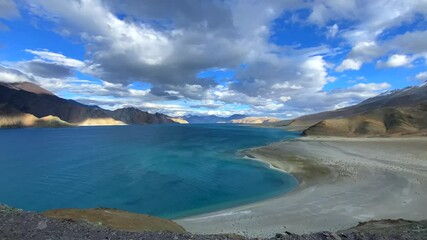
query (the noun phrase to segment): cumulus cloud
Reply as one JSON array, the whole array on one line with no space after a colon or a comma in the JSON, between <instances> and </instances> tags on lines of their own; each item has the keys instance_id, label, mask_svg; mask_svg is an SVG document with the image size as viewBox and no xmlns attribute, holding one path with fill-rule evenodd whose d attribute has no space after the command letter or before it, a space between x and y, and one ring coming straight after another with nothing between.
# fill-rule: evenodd
<instances>
[{"instance_id":1,"label":"cumulus cloud","mask_svg":"<svg viewBox=\"0 0 427 240\"><path fill-rule=\"evenodd\" d=\"M210 31L206 28L180 28L181 25L188 21L177 16L178 25L170 29L157 29L148 24L142 19L137 20L129 19L119 19L100 1L85 1L70 1L69 5L65 7L56 1L42 1L38 2L45 12L43 14L52 14L60 16L54 20L69 33L79 36L86 44L91 61L88 62L88 71L98 77L111 82L130 83L136 79L151 83L159 95L168 95L168 91L176 91L176 88L183 89L198 85L205 89L216 83L208 80L201 81L196 76L198 72L208 68L238 65L245 52L244 48L239 46L238 40L230 36L229 31ZM146 5L134 2L128 2L128 6L144 5L149 9L144 12L161 7L157 2L147 1ZM131 11L127 14L133 14L133 7L126 8L123 6L123 11ZM224 9L221 14L214 19L218 19L228 13ZM191 90L181 92L185 97L188 91L191 95ZM171 10L169 3L162 7ZM162 11L158 10L160 15L155 17L164 17ZM214 20L206 19L208 26L209 22ZM207 14L207 18L213 17Z\"/></svg>"},{"instance_id":2,"label":"cumulus cloud","mask_svg":"<svg viewBox=\"0 0 427 240\"><path fill-rule=\"evenodd\" d=\"M341 72L347 70L359 70L362 65L362 61L361 61L357 59L353 59L349 58L351 59L345 59L336 69L336 71Z\"/></svg>"},{"instance_id":3,"label":"cumulus cloud","mask_svg":"<svg viewBox=\"0 0 427 240\"><path fill-rule=\"evenodd\" d=\"M396 51L399 50L404 53L414 55L414 57L423 57L427 59L427 45L425 40L427 37L427 31L415 31L411 32L407 32L401 35L399 35L394 38L386 43L386 47Z\"/></svg>"},{"instance_id":4,"label":"cumulus cloud","mask_svg":"<svg viewBox=\"0 0 427 240\"><path fill-rule=\"evenodd\" d=\"M396 67L409 66L414 59L421 58L427 60L427 46L424 39L427 38L427 31L415 31L413 32L408 32L401 35L398 35L386 41L371 41L367 42L363 41L355 44L350 52L347 56L348 58L344 60L336 70L341 72L347 70L358 70L364 63L368 63L385 56L387 61L377 60L377 67L387 67L391 68Z\"/></svg>"},{"instance_id":5,"label":"cumulus cloud","mask_svg":"<svg viewBox=\"0 0 427 240\"><path fill-rule=\"evenodd\" d=\"M352 49L346 58L351 60L341 64L339 71L359 69L363 63L367 63L391 53L399 55L421 54L415 57L426 57L426 47L422 39L425 39L427 32L421 31L407 32L401 35L394 36L392 39L382 40L381 37L391 29L413 21L418 16L427 17L427 1L394 1L380 0L373 2L365 0L358 1L354 0L348 1L339 1L337 5L332 6L334 1L323 1L319 3L318 12L314 11L312 14L321 16L321 20L313 21L318 23L340 19L345 20L350 20L356 23L354 27L343 31L342 35L352 47ZM392 61L387 63L380 62L379 65L383 67L397 67L394 59L388 59ZM351 64L353 60L357 60L359 64ZM378 9L382 9L381 14L378 14ZM352 13L348 13L347 9L351 9ZM351 67L345 68L348 63ZM402 58L396 61L404 61ZM425 53L420 54L420 50Z\"/></svg>"},{"instance_id":6,"label":"cumulus cloud","mask_svg":"<svg viewBox=\"0 0 427 240\"><path fill-rule=\"evenodd\" d=\"M389 57L386 62L382 62L380 59L377 63L377 67L383 67L394 68L399 67L406 66L410 65L411 61L411 58L405 55L395 54Z\"/></svg>"},{"instance_id":7,"label":"cumulus cloud","mask_svg":"<svg viewBox=\"0 0 427 240\"><path fill-rule=\"evenodd\" d=\"M229 4L221 4L217 2L192 4L184 2L174 7L151 1L142 4L131 1L124 5L109 1L105 6L99 1L87 1L73 2L66 8L54 1L39 1L43 14L38 13L41 17L47 14L60 16L52 20L69 33L80 36L87 46L91 59L87 63L88 72L108 82L128 84L136 80L152 83L151 94L173 100L184 98L202 100L210 94L206 91L215 87L217 83L210 79L197 79L197 73L210 68L233 68L246 61L249 69L238 71L239 83L230 84L229 91L238 96L244 94L248 96L238 99L229 96L223 100L229 103L243 103L241 99L247 99L246 103L254 102L252 98L272 96L271 85L277 90L285 90L284 78L290 78L293 83L288 85L290 90L302 89L300 82L307 87L312 82L316 82L316 90L322 89L322 81L310 74L312 61L323 61L320 56L295 61L290 58L283 58L269 52L273 50L284 51L271 45L267 41L269 22L282 13L275 9L295 8L299 5L298 1L277 2L271 1L260 3L254 2L236 1ZM166 24L160 29L147 24L145 20L163 18L169 16L173 21L173 27ZM266 103L266 109L274 109L283 102L284 91ZM109 8L113 8L117 12L123 12L140 20L117 18ZM256 79L260 67L264 67L262 79ZM295 73L291 66L300 66L301 70ZM201 14L205 8L214 13ZM302 52L294 52L295 56ZM201 13L191 14L200 10ZM267 75L267 71L273 72Z\"/></svg>"},{"instance_id":8,"label":"cumulus cloud","mask_svg":"<svg viewBox=\"0 0 427 240\"><path fill-rule=\"evenodd\" d=\"M21 70L33 75L45 86L58 92L66 90L78 95L82 101L113 107L130 105L150 109L158 107L171 114L190 112L243 113L289 116L331 109L360 101L390 87L387 83L366 83L327 92L324 85L337 80L336 76L329 75L333 71L359 70L364 63L382 60L379 65L386 67L407 66L413 59L426 57L425 31L408 32L385 40L380 38L386 30L411 21L417 15L425 16L427 9L426 1L410 1L404 2L380 0L374 2L366 0L283 1L271 0L260 1L244 0L218 1L195 1L187 0L177 1L155 0L128 1L70 0L65 3L55 0L36 0L26 3L34 21L49 21L57 33L80 41L86 49L86 59L82 61L45 50L25 50L35 56L34 60L20 62L17 66ZM273 21L284 14L299 9L309 10L310 14L306 19L298 19L306 24L314 24L324 31L328 41L344 40L336 49L321 43L314 47L283 46L272 43L269 39ZM197 74L210 69L229 69L235 72L235 77L219 83L213 78L198 78ZM100 83L80 82L73 78L73 71L80 71L100 79ZM149 83L151 89L143 90L132 89L131 84L135 81ZM327 57L343 53L344 60L335 67ZM347 28L339 21L354 24ZM382 14L378 14L378 9L383 9Z\"/></svg>"},{"instance_id":9,"label":"cumulus cloud","mask_svg":"<svg viewBox=\"0 0 427 240\"><path fill-rule=\"evenodd\" d=\"M358 5L356 1L352 0L327 0L323 1L315 1L312 7L312 11L308 19L310 21L318 24L323 25L329 21L332 20L343 18L343 17L352 19L357 18L355 10Z\"/></svg>"}]
</instances>

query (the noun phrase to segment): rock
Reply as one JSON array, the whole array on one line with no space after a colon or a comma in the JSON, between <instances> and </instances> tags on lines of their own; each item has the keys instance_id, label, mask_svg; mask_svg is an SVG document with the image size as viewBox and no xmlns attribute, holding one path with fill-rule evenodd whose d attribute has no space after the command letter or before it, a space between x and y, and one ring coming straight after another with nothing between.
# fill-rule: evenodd
<instances>
[{"instance_id":1,"label":"rock","mask_svg":"<svg viewBox=\"0 0 427 240\"><path fill-rule=\"evenodd\" d=\"M44 221L40 221L37 226L36 229L41 230L48 228L47 227L47 223Z\"/></svg>"}]
</instances>

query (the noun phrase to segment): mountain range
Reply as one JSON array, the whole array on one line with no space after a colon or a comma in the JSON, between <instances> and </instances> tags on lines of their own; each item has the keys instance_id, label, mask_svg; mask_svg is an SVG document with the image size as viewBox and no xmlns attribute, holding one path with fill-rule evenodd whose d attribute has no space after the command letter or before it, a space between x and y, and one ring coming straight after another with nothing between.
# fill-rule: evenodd
<instances>
[{"instance_id":1,"label":"mountain range","mask_svg":"<svg viewBox=\"0 0 427 240\"><path fill-rule=\"evenodd\" d=\"M228 123L261 124L283 127L289 130L303 131L303 135L355 136L413 135L425 135L427 131L427 84L386 92L355 105L332 111L323 112L304 116L295 119L282 121L276 118L260 117L249 117L245 115L237 114L227 117L222 117L214 115L203 116L193 115L188 115L178 118L172 118L166 115L159 113L152 114L132 107L118 109L113 111L104 109L97 106L90 106L71 100L63 99L31 82L9 83L0 83L0 127L53 127L107 125L179 123Z\"/></svg>"},{"instance_id":2,"label":"mountain range","mask_svg":"<svg viewBox=\"0 0 427 240\"><path fill-rule=\"evenodd\" d=\"M140 124L165 123L174 123L169 116L158 113L153 114L134 108L123 108L112 111L101 108L97 106L90 106L71 100L61 98L33 83L28 82L20 83L0 83L0 127L16 127L45 126L76 126L109 125Z\"/></svg>"}]
</instances>

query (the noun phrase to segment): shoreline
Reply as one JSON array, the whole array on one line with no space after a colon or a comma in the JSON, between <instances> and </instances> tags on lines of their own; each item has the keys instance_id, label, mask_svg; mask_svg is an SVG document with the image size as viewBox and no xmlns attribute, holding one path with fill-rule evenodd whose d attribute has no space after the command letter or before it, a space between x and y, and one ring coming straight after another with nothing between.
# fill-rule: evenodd
<instances>
[{"instance_id":1,"label":"shoreline","mask_svg":"<svg viewBox=\"0 0 427 240\"><path fill-rule=\"evenodd\" d=\"M300 184L293 191L266 200L210 213L174 220L191 232L207 234L214 233L236 233L255 237L265 236L269 233L287 231L300 234L322 231L335 231L355 226L358 222L386 218L404 218L412 220L422 220L427 218L427 210L424 205L427 200L427 155L427 137L399 138L354 138L332 137L304 137L270 144L271 145L239 151L250 160L260 161L296 177Z\"/></svg>"}]
</instances>

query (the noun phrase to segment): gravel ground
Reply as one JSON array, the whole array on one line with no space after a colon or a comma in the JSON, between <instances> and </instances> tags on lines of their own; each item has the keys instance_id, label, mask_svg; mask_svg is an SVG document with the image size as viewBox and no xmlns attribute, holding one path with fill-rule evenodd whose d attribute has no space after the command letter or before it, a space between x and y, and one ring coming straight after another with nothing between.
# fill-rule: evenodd
<instances>
[{"instance_id":1,"label":"gravel ground","mask_svg":"<svg viewBox=\"0 0 427 240\"><path fill-rule=\"evenodd\" d=\"M168 232L147 232L141 233L120 231L105 227L85 222L78 222L70 220L66 220L47 218L37 213L24 211L0 206L0 239L18 239L22 240L29 239L35 240L42 239L61 239L63 240L74 239L166 239L180 240L182 239L215 239L220 240L231 239L241 240L246 238L236 235L196 235L188 233L184 234L179 234ZM331 239L365 240L408 239L427 239L427 237L419 236L415 233L403 231L399 233L393 233L390 235L384 235L379 233L353 232L338 233L323 232L307 235L296 235L287 232L281 233L272 233L272 237L266 239L300 240L304 239L309 240L327 240Z\"/></svg>"}]
</instances>

